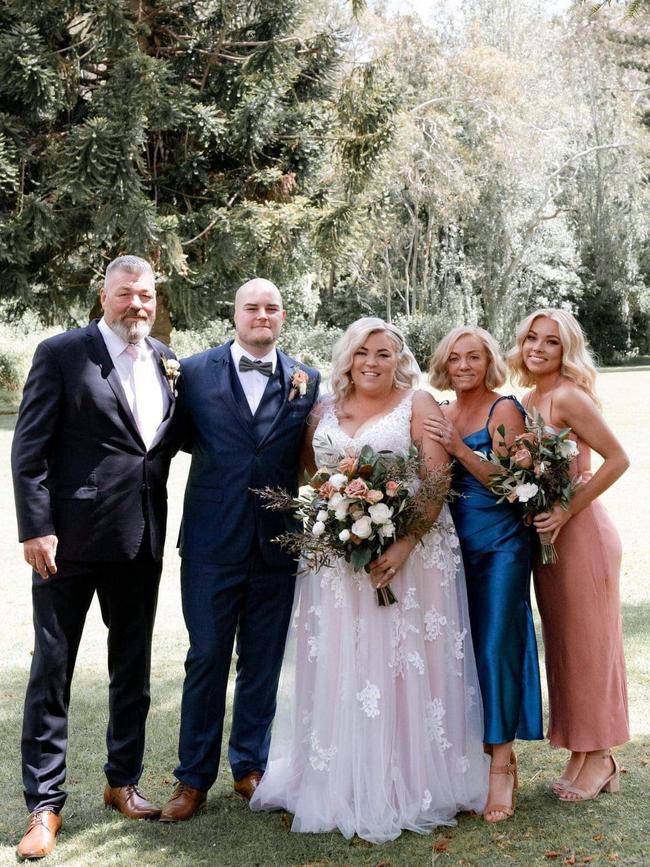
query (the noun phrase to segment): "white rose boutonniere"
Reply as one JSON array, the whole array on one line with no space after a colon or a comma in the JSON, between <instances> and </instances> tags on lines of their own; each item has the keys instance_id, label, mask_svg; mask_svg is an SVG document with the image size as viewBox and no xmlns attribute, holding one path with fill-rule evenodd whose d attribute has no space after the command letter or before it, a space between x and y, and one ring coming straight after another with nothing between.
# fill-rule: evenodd
<instances>
[{"instance_id":1,"label":"white rose boutonniere","mask_svg":"<svg viewBox=\"0 0 650 867\"><path fill-rule=\"evenodd\" d=\"M161 358L164 370L166 380L173 395L177 397L176 383L180 375L180 364L178 360L174 358L169 358L161 354Z\"/></svg>"},{"instance_id":2,"label":"white rose boutonniere","mask_svg":"<svg viewBox=\"0 0 650 867\"><path fill-rule=\"evenodd\" d=\"M306 395L309 382L309 375L302 368L296 367L292 370L291 384L291 388L289 392L288 399L290 401L294 400L297 396L302 397Z\"/></svg>"}]
</instances>

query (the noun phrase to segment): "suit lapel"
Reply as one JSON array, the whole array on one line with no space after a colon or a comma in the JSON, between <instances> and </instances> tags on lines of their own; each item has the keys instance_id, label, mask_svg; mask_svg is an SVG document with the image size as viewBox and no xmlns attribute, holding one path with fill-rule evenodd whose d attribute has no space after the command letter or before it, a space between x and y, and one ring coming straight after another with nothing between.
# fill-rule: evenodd
<instances>
[{"instance_id":1,"label":"suit lapel","mask_svg":"<svg viewBox=\"0 0 650 867\"><path fill-rule=\"evenodd\" d=\"M89 327L86 337L88 346L88 353L91 360L99 366L102 378L106 380L112 390L119 405L123 412L123 416L127 427L138 443L144 448L144 443L139 432L118 375L103 338L94 321Z\"/></svg>"},{"instance_id":2,"label":"suit lapel","mask_svg":"<svg viewBox=\"0 0 650 867\"><path fill-rule=\"evenodd\" d=\"M254 443L253 420L248 406L244 409L236 399L233 390L231 379L231 372L232 358L230 351L231 343L227 343L215 356L213 363L213 367L218 395L224 400L234 418L239 422L250 438ZM232 372L236 376L236 370Z\"/></svg>"}]
</instances>

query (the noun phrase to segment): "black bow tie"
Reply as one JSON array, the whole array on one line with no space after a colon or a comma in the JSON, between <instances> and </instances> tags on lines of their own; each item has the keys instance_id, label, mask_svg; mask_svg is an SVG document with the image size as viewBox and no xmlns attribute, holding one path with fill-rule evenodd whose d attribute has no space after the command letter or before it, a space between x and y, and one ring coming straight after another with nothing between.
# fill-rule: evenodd
<instances>
[{"instance_id":1,"label":"black bow tie","mask_svg":"<svg viewBox=\"0 0 650 867\"><path fill-rule=\"evenodd\" d=\"M238 368L240 372L256 371L267 377L271 377L273 373L273 367L272 362L253 361L246 356L242 355L239 361Z\"/></svg>"}]
</instances>

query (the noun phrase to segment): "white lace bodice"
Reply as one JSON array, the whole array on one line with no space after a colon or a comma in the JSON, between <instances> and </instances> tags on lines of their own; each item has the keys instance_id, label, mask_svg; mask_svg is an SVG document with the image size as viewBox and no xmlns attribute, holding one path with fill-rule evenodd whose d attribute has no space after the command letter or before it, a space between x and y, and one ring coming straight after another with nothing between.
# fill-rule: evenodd
<instances>
[{"instance_id":1,"label":"white lace bodice","mask_svg":"<svg viewBox=\"0 0 650 867\"><path fill-rule=\"evenodd\" d=\"M314 433L313 444L317 466L331 466L337 463L341 454L357 454L365 444L376 450L385 450L396 452L408 450L411 443L411 423L413 390L410 390L394 409L362 427L358 435L353 437L349 435L340 427L333 404L326 409Z\"/></svg>"}]
</instances>

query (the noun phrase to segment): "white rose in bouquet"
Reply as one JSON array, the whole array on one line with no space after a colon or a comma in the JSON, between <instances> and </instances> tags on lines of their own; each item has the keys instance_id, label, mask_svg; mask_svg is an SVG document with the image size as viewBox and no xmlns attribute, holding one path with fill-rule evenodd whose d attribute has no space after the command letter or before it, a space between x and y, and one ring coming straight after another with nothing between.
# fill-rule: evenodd
<instances>
[{"instance_id":1,"label":"white rose in bouquet","mask_svg":"<svg viewBox=\"0 0 650 867\"><path fill-rule=\"evenodd\" d=\"M324 522L326 521L328 516L328 512L322 509L318 511L316 518L317 522Z\"/></svg>"},{"instance_id":2,"label":"white rose in bouquet","mask_svg":"<svg viewBox=\"0 0 650 867\"><path fill-rule=\"evenodd\" d=\"M565 440L559 444L558 449L560 453L563 458L572 458L578 455L579 451L576 442L572 440Z\"/></svg>"},{"instance_id":3,"label":"white rose in bouquet","mask_svg":"<svg viewBox=\"0 0 650 867\"><path fill-rule=\"evenodd\" d=\"M337 507L335 511L334 515L337 520L343 520L346 518L349 506L352 501L346 498L344 498Z\"/></svg>"},{"instance_id":4,"label":"white rose in bouquet","mask_svg":"<svg viewBox=\"0 0 650 867\"><path fill-rule=\"evenodd\" d=\"M318 537L324 533L325 529L325 524L321 521L316 521L312 528L312 535Z\"/></svg>"},{"instance_id":5,"label":"white rose in bouquet","mask_svg":"<svg viewBox=\"0 0 650 867\"><path fill-rule=\"evenodd\" d=\"M372 533L372 523L370 517L365 515L356 520L351 527L351 533L361 539L366 539L370 537Z\"/></svg>"},{"instance_id":6,"label":"white rose in bouquet","mask_svg":"<svg viewBox=\"0 0 650 867\"><path fill-rule=\"evenodd\" d=\"M393 511L390 507L383 503L378 503L371 506L368 510L369 515L372 522L377 525L383 525L390 521Z\"/></svg>"},{"instance_id":7,"label":"white rose in bouquet","mask_svg":"<svg viewBox=\"0 0 650 867\"><path fill-rule=\"evenodd\" d=\"M515 491L518 500L523 503L526 502L536 495L539 489L538 485L531 483L516 485Z\"/></svg>"},{"instance_id":8,"label":"white rose in bouquet","mask_svg":"<svg viewBox=\"0 0 650 867\"><path fill-rule=\"evenodd\" d=\"M327 509L331 511L335 511L340 505L343 502L344 498L341 493L335 492L330 498L327 505Z\"/></svg>"},{"instance_id":9,"label":"white rose in bouquet","mask_svg":"<svg viewBox=\"0 0 650 867\"><path fill-rule=\"evenodd\" d=\"M332 485L336 488L340 488L346 486L348 483L348 478L345 474L339 473L331 475L328 481Z\"/></svg>"},{"instance_id":10,"label":"white rose in bouquet","mask_svg":"<svg viewBox=\"0 0 650 867\"><path fill-rule=\"evenodd\" d=\"M378 527L378 533L382 539L386 538L390 538L394 536L395 530L394 524L390 521Z\"/></svg>"},{"instance_id":11,"label":"white rose in bouquet","mask_svg":"<svg viewBox=\"0 0 650 867\"><path fill-rule=\"evenodd\" d=\"M340 541L345 542L349 541L351 534L349 530L345 529L339 533L338 537Z\"/></svg>"}]
</instances>

